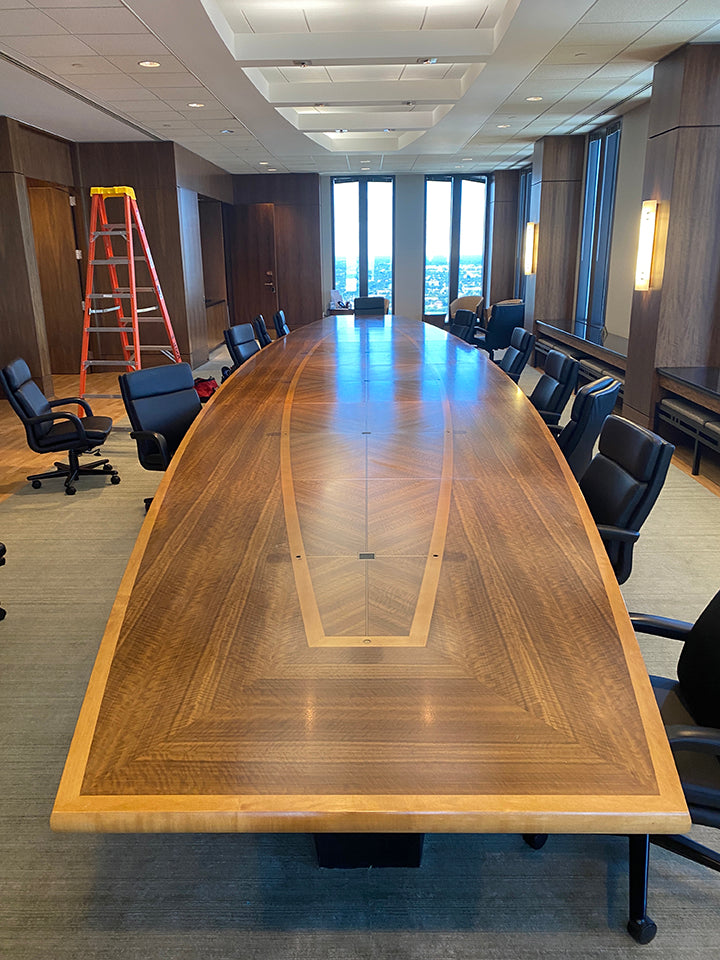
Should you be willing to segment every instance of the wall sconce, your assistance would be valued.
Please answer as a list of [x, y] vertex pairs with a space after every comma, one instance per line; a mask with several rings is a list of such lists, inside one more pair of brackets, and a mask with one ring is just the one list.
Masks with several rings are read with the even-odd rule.
[[524, 255], [524, 275], [531, 275], [536, 273], [537, 263], [538, 229], [538, 224], [534, 222], [527, 222], [525, 232]]
[[649, 290], [650, 285], [655, 235], [656, 220], [658, 201], [646, 200], [642, 204], [635, 278], [635, 290], [644, 291]]

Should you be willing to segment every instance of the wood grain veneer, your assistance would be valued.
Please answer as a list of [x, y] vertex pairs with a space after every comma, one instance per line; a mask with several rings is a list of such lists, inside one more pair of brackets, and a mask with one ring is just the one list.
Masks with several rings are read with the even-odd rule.
[[634, 634], [603, 546], [574, 480], [545, 426], [520, 390], [480, 352], [435, 328], [401, 318], [376, 319], [329, 318], [294, 332], [256, 355], [228, 380], [196, 420], [160, 486], [129, 563], [93, 671], [52, 815], [54, 829], [96, 831], [263, 831], [676, 832], [689, 824], [680, 786]]

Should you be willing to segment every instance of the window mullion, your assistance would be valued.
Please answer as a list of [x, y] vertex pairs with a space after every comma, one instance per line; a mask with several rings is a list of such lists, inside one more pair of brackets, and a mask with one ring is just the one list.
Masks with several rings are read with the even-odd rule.
[[368, 296], [368, 226], [367, 219], [368, 215], [367, 192], [367, 180], [360, 179], [359, 184], [359, 296]]

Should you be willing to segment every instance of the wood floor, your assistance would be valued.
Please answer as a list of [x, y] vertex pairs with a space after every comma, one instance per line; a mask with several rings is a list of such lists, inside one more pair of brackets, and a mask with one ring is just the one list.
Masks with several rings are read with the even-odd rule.
[[[2, 452], [2, 469], [0, 473], [0, 502], [21, 487], [30, 473], [52, 469], [52, 462], [57, 455], [37, 454], [28, 448], [24, 427], [6, 400], [0, 401], [0, 448]], [[113, 394], [119, 392], [117, 372], [88, 375], [87, 394]], [[95, 415], [110, 416], [116, 423], [126, 416], [122, 401], [119, 397], [115, 399], [88, 400]], [[54, 375], [55, 398], [74, 397], [78, 395], [79, 376], [67, 375]]]

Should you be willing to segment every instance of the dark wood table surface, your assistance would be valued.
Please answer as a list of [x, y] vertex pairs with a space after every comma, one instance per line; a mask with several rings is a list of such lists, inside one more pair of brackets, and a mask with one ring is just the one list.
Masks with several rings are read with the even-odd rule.
[[328, 317], [264, 348], [225, 383], [198, 418], [162, 481], [127, 568], [95, 664], [52, 815], [53, 829], [80, 831], [517, 832], [678, 833], [690, 823], [675, 768], [623, 600], [592, 519], [556, 444], [523, 394], [484, 354], [432, 326], [390, 316], [384, 318]]

